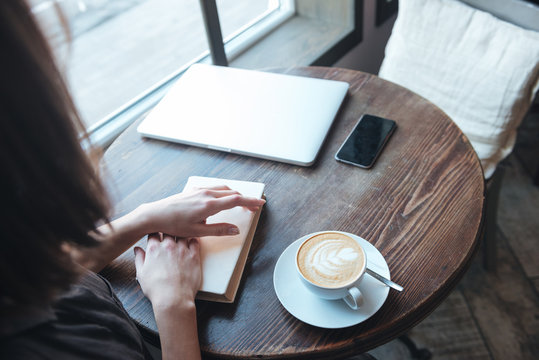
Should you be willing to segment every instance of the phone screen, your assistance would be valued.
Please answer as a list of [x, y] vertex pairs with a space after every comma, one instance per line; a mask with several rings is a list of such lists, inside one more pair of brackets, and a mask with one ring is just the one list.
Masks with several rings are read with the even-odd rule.
[[338, 161], [366, 168], [371, 168], [379, 154], [396, 127], [395, 121], [371, 115], [364, 114], [360, 119], [358, 123], [343, 144], [335, 156]]

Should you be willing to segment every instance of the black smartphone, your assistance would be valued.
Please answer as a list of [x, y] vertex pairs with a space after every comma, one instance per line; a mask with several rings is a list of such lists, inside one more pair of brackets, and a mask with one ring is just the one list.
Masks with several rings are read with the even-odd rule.
[[386, 143], [396, 128], [395, 121], [372, 115], [364, 114], [360, 119], [341, 147], [335, 155], [335, 159], [342, 162], [364, 168], [371, 168]]

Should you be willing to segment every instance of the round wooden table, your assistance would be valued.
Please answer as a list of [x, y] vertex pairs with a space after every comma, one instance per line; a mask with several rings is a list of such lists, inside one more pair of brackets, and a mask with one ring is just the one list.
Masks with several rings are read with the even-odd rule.
[[[104, 158], [105, 174], [117, 216], [132, 210], [141, 203], [158, 199], [181, 191], [189, 176], [194, 175], [263, 182], [266, 186], [267, 203], [260, 219], [235, 304], [223, 304], [199, 301], [197, 305], [200, 343], [204, 356], [222, 358], [321, 358], [336, 359], [367, 351], [391, 340], [417, 324], [442, 302], [464, 274], [478, 246], [482, 225], [484, 202], [484, 179], [479, 161], [468, 140], [450, 118], [430, 102], [401, 87], [366, 73], [335, 68], [308, 67], [279, 70], [284, 73], [345, 81], [351, 84], [349, 92], [314, 165], [307, 168], [142, 138], [133, 124], [106, 151]], [[401, 293], [391, 290], [382, 308], [368, 320], [353, 327], [329, 330], [305, 324], [287, 312], [275, 294], [272, 278], [277, 259], [288, 245], [305, 234], [330, 229], [354, 233], [368, 240], [384, 255], [390, 269], [392, 279], [405, 288]], [[398, 127], [373, 168], [366, 170], [336, 162], [334, 155], [361, 115], [366, 113], [396, 120]], [[131, 248], [104, 270], [103, 274], [109, 279], [131, 317], [138, 323], [149, 340], [158, 343], [157, 330], [150, 303], [143, 295], [135, 280], [134, 256]]]

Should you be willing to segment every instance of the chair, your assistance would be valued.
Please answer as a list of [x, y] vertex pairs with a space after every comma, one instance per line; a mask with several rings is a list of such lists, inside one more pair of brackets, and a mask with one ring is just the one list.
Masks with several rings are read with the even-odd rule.
[[495, 271], [496, 249], [495, 236], [498, 199], [503, 173], [503, 166], [498, 164], [511, 152], [515, 142], [517, 128], [530, 107], [539, 86], [539, 7], [522, 0], [400, 0], [398, 14], [379, 74], [383, 78], [408, 88], [437, 105], [451, 117], [469, 139], [481, 162], [486, 180], [486, 204], [483, 248], [485, 268], [491, 271]]

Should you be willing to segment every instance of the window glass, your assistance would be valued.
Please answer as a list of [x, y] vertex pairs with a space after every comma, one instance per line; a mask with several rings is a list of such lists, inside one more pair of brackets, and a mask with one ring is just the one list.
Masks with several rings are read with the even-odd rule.
[[[200, 56], [208, 49], [202, 17], [198, 0], [68, 0], [44, 1], [32, 0], [33, 11], [44, 28], [53, 45], [55, 52], [64, 65], [71, 91], [87, 127], [90, 128], [105, 117], [172, 74], [182, 66]], [[72, 38], [69, 46], [62, 27], [61, 17], [56, 8], [60, 8], [71, 30]]]
[[278, 9], [280, 4], [280, 0], [251, 0], [247, 1], [229, 0], [217, 0], [216, 2], [218, 10], [223, 38], [225, 41], [233, 36], [247, 26], [255, 22], [271, 12]]

